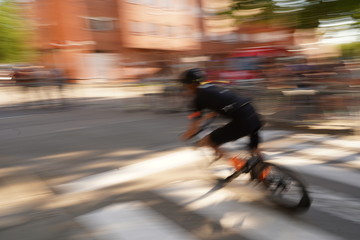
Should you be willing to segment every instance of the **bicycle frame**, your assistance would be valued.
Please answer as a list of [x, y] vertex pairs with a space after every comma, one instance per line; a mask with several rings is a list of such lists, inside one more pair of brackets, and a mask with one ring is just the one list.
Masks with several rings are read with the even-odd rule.
[[[230, 182], [236, 178], [240, 175], [244, 173], [248, 173], [259, 163], [263, 161], [263, 156], [259, 153], [258, 152], [255, 156], [251, 151], [250, 153], [251, 157], [249, 158], [241, 158], [241, 159], [236, 156], [232, 157], [230, 160], [230, 165], [235, 169], [234, 173], [233, 173], [224, 180], [226, 182]], [[192, 138], [207, 130], [210, 126], [216, 119], [216, 117], [213, 117], [204, 123], [199, 129], [191, 138]], [[210, 162], [209, 166], [210, 165], [216, 161], [220, 159], [219, 158], [215, 158]], [[198, 140], [195, 144], [197, 145]], [[200, 137], [199, 140], [201, 139]]]
[[[293, 212], [302, 212], [307, 210], [311, 205], [311, 200], [305, 183], [297, 174], [286, 168], [272, 163], [265, 162], [263, 156], [259, 151], [255, 153], [251, 152], [251, 157], [239, 158], [236, 156], [230, 159], [230, 164], [235, 170], [233, 173], [224, 179], [218, 179], [217, 187], [222, 187], [236, 178], [245, 173], [250, 173], [250, 180], [254, 180], [262, 186], [266, 190], [271, 201], [277, 204], [277, 205]], [[210, 124], [214, 122], [214, 119], [211, 119], [202, 125], [197, 133], [192, 136], [193, 137], [209, 128]], [[290, 195], [294, 192], [290, 190], [295, 185], [296, 200], [290, 199], [290, 200], [286, 197], [289, 192]], [[214, 159], [210, 164], [214, 162], [219, 159]]]

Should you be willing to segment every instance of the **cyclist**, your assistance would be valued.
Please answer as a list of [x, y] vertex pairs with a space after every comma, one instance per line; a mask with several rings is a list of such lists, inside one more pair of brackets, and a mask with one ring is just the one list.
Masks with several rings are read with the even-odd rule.
[[[180, 81], [182, 82], [187, 93], [194, 98], [192, 103], [193, 111], [188, 117], [191, 121], [186, 132], [180, 137], [184, 140], [187, 140], [197, 133], [203, 121], [219, 114], [231, 121], [225, 125], [216, 129], [199, 141], [199, 146], [204, 146], [211, 147], [219, 157], [223, 157], [226, 153], [220, 147], [222, 144], [233, 141], [246, 136], [250, 136], [250, 141], [248, 145], [250, 152], [254, 155], [259, 153], [258, 149], [259, 139], [258, 132], [262, 125], [260, 118], [248, 99], [239, 96], [233, 92], [210, 83], [202, 84], [206, 77], [206, 73], [201, 69], [197, 68], [193, 68], [183, 72], [180, 76]], [[205, 109], [213, 111], [211, 113], [203, 114]]]

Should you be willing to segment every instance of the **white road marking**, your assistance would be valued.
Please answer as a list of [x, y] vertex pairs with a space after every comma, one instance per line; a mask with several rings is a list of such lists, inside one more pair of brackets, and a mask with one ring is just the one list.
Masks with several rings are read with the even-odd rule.
[[0, 120], [7, 119], [20, 118], [30, 116], [35, 114], [30, 114], [32, 115], [28, 114], [30, 115], [23, 115], [13, 116], [5, 117], [1, 117]]
[[[187, 148], [158, 157], [118, 169], [90, 176], [68, 183], [60, 185], [57, 187], [61, 192], [70, 193], [91, 191], [134, 180], [153, 174], [162, 172], [170, 169], [175, 168], [188, 164], [204, 160], [204, 156], [201, 155], [200, 151], [196, 151]], [[288, 166], [296, 171], [298, 171], [336, 181], [352, 186], [359, 187], [360, 177], [358, 174], [352, 171], [317, 164], [325, 163], [327, 161], [312, 160], [302, 157], [297, 157], [289, 155], [271, 156], [273, 153], [269, 152], [269, 161]], [[341, 151], [333, 151], [332, 155], [345, 156]], [[313, 149], [307, 153], [317, 152], [323, 154], [319, 149]], [[346, 152], [346, 154], [351, 154], [355, 152]], [[305, 154], [308, 151], [304, 150]]]
[[[206, 217], [217, 221], [226, 228], [231, 228], [247, 238], [257, 240], [277, 239], [281, 240], [289, 239], [290, 234], [292, 240], [308, 239], [327, 240], [339, 240], [340, 238], [284, 215], [278, 212], [256, 206], [246, 202], [252, 201], [245, 196], [239, 196], [228, 190], [222, 189], [203, 197], [213, 186], [203, 181], [191, 181], [191, 182], [171, 184], [167, 187], [156, 190], [160, 194]], [[199, 152], [188, 149], [184, 149], [115, 170], [83, 178], [76, 181], [58, 186], [61, 191], [68, 193], [90, 191], [130, 181], [153, 174], [161, 172], [184, 165], [203, 160], [203, 156]], [[120, 229], [116, 230], [125, 216], [133, 214], [134, 218], [157, 219], [151, 211], [138, 202], [127, 205], [115, 205], [84, 216], [82, 220], [97, 232], [101, 232], [103, 227], [107, 227], [116, 224], [115, 229], [106, 230], [108, 234], [102, 235], [100, 239], [118, 239], [121, 235], [123, 239], [143, 239], [140, 237], [136, 238], [132, 230]], [[360, 175], [354, 171], [322, 165], [327, 161], [319, 160], [310, 160], [304, 157], [285, 155], [276, 156], [277, 152], [270, 152], [269, 161], [284, 165], [296, 171], [316, 176], [359, 188]], [[360, 206], [358, 200], [345, 195], [327, 190], [313, 185], [309, 190], [314, 201], [312, 207], [355, 223], [360, 223]], [[171, 239], [163, 237], [163, 228], [168, 228], [162, 223], [147, 230], [158, 236], [153, 239]], [[222, 166], [214, 172], [227, 174], [227, 166]], [[102, 217], [112, 219], [111, 222], [98, 223]], [[179, 237], [174, 239], [192, 239], [184, 236], [180, 233]], [[123, 216], [117, 220], [117, 214]], [[334, 155], [342, 153], [340, 152], [333, 152]], [[119, 213], [127, 210], [127, 213]]]
[[103, 240], [147, 240], [151, 239], [182, 240], [193, 240], [197, 239], [188, 232], [155, 211], [145, 205], [139, 201], [133, 201], [135, 202], [130, 202], [113, 205], [106, 207], [84, 215], [77, 218], [78, 222], [88, 228], [96, 239]]
[[311, 175], [322, 178], [327, 179], [338, 182], [343, 184], [348, 185], [359, 188], [360, 176], [357, 172], [345, 169], [322, 165], [321, 164], [327, 161], [310, 160], [306, 158], [287, 155], [283, 156], [278, 156], [268, 159], [268, 161], [281, 165], [283, 165], [297, 172]]
[[298, 151], [301, 150], [305, 150], [314, 146], [314, 144], [310, 143], [302, 142], [304, 143], [299, 143], [295, 144], [282, 147], [280, 148], [287, 150], [294, 150]]
[[336, 147], [351, 148], [358, 150], [359, 153], [360, 151], [360, 141], [356, 140], [352, 140], [336, 139], [331, 139], [321, 142], [324, 144], [332, 145]]
[[230, 228], [246, 238], [260, 240], [271, 240], [275, 239], [280, 240], [302, 240], [306, 239], [327, 240], [336, 240], [343, 239], [336, 236], [301, 222], [289, 216], [265, 208], [257, 207], [245, 202], [241, 202], [236, 194], [225, 189], [221, 189], [208, 194], [206, 193], [214, 186], [202, 181], [190, 181], [188, 182], [174, 183], [167, 187], [162, 188], [155, 190], [161, 195], [199, 214], [218, 222], [225, 228]]
[[345, 165], [348, 165], [356, 168], [360, 168], [360, 156], [356, 157], [356, 160], [348, 161], [344, 162]]
[[293, 133], [292, 131], [280, 130], [267, 130], [265, 131], [260, 131], [260, 133], [259, 133], [262, 140], [263, 141], [268, 141], [282, 137], [287, 137], [292, 135]]
[[[290, 131], [280, 130], [265, 130], [267, 131], [262, 131], [260, 132], [260, 136], [263, 142], [271, 141], [282, 137], [290, 136], [294, 133]], [[239, 146], [245, 146], [249, 141], [249, 139], [247, 138], [242, 138], [233, 142], [225, 143], [227, 144], [222, 145], [223, 148], [228, 149], [234, 150], [239, 149]]]
[[326, 134], [321, 134], [303, 133], [297, 133], [290, 136], [288, 137], [298, 139], [302, 139], [306, 141], [310, 141], [308, 140], [315, 141], [322, 141], [332, 139], [334, 138], [330, 135]]
[[204, 160], [204, 157], [197, 151], [187, 149], [180, 150], [155, 158], [147, 160], [121, 168], [98, 174], [89, 176], [75, 181], [57, 186], [60, 191], [64, 193], [68, 193], [83, 192], [95, 190], [123, 183], [147, 176], [153, 174], [162, 172], [170, 169], [175, 168], [191, 163], [198, 161]]
[[318, 186], [312, 186], [308, 189], [310, 194], [313, 199], [312, 208], [322, 211], [334, 216], [354, 222], [360, 224], [360, 204], [359, 199], [354, 198], [343, 193], [335, 192], [322, 188]]
[[343, 158], [347, 156], [357, 154], [357, 152], [345, 150], [343, 149], [339, 149], [328, 147], [311, 147], [309, 148], [297, 151], [297, 154], [303, 154], [308, 155], [312, 157], [317, 156], [322, 157], [326, 157], [330, 159], [339, 158]]

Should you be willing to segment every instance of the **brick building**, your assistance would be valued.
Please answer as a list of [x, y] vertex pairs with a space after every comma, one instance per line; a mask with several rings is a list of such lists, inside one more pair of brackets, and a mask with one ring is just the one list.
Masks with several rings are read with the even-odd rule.
[[99, 78], [116, 78], [123, 77], [131, 70], [125, 71], [121, 67], [140, 65], [144, 71], [142, 63], [154, 67], [165, 61], [176, 62], [182, 56], [186, 56], [190, 51], [199, 50], [201, 46], [199, 41], [200, 29], [197, 13], [199, 9], [197, 0], [166, 0], [150, 1], [128, 0], [36, 0], [31, 3], [35, 18], [38, 39], [37, 44], [41, 54], [41, 62], [53, 66], [65, 68], [71, 76], [78, 79]]
[[241, 41], [237, 32], [237, 28], [233, 19], [230, 19], [224, 16], [219, 15], [218, 13], [227, 9], [231, 0], [198, 0], [199, 4], [202, 10], [202, 14], [200, 19], [202, 32], [201, 50], [202, 54], [206, 55], [213, 59], [221, 58], [225, 56], [236, 48], [237, 48], [241, 45]]
[[229, 0], [32, 0], [31, 4], [38, 38], [37, 45], [41, 55], [41, 62], [47, 65], [64, 68], [71, 77], [78, 79], [115, 79], [146, 76], [156, 73], [160, 69], [167, 65], [180, 65], [184, 62], [191, 62], [191, 57], [202, 57], [202, 59], [217, 59], [242, 46], [245, 42], [242, 38], [243, 34], [234, 26], [233, 21], [222, 16], [217, 16], [217, 12], [224, 9], [228, 6]]

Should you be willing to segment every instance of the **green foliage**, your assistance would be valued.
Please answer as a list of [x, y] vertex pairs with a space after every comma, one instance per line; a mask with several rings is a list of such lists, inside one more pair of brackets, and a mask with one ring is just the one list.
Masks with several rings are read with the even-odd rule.
[[27, 40], [29, 36], [29, 33], [23, 20], [18, 12], [18, 6], [13, 2], [9, 0], [0, 1], [0, 62], [7, 63], [14, 62], [27, 61], [31, 54], [31, 49], [27, 44]]
[[[319, 26], [321, 20], [344, 18], [346, 16], [351, 17], [354, 19], [360, 19], [360, 0], [232, 0], [229, 11], [221, 13], [223, 14], [227, 14], [242, 21], [280, 20], [297, 28], [314, 28]], [[254, 10], [255, 9], [262, 10], [250, 16], [243, 17], [239, 15], [239, 11], [250, 10], [250, 9]], [[357, 26], [356, 22], [353, 26]]]
[[352, 43], [346, 44], [341, 45], [342, 57], [345, 58], [350, 59], [355, 57], [359, 57], [360, 55], [360, 42], [356, 42]]

